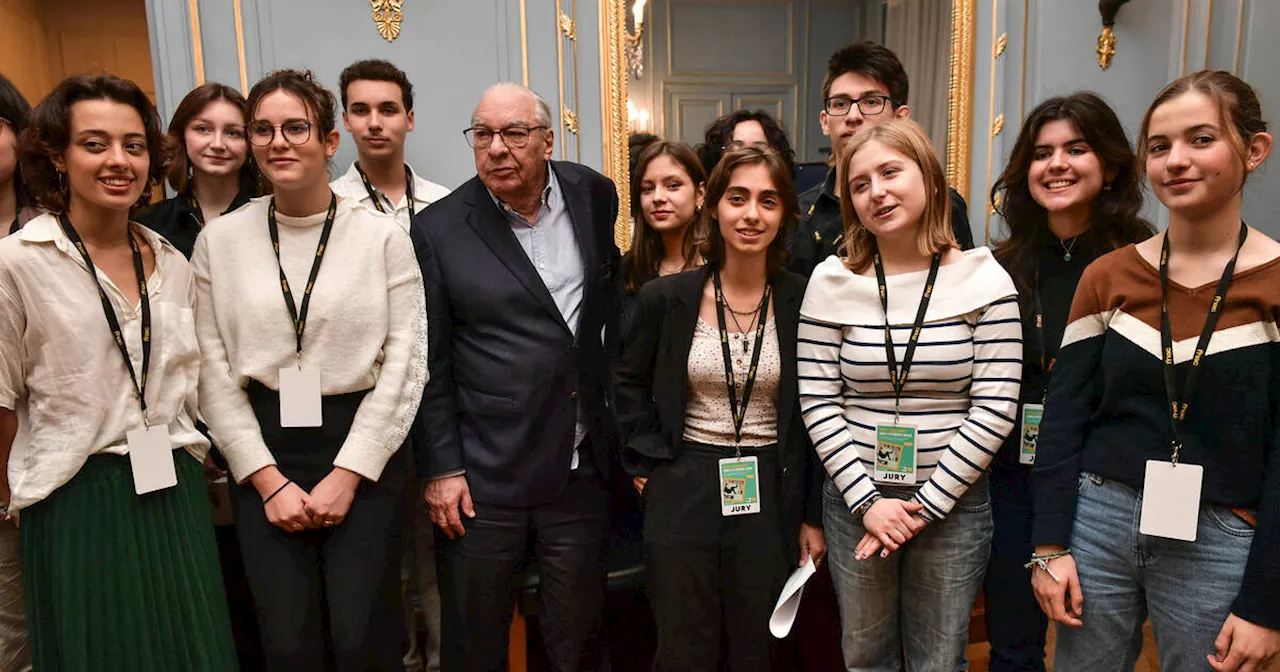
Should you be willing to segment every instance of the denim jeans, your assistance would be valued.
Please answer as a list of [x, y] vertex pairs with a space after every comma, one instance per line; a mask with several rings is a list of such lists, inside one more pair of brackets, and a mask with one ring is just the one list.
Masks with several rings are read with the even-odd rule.
[[1054, 669], [1058, 672], [1102, 672], [1132, 670], [1142, 648], [1142, 625], [1150, 616], [1162, 671], [1207, 670], [1206, 656], [1214, 652], [1214, 644], [1240, 588], [1254, 530], [1225, 507], [1201, 503], [1196, 543], [1142, 535], [1138, 532], [1142, 499], [1141, 490], [1088, 473], [1081, 475], [1071, 546], [1084, 598], [1081, 628], [1058, 627]]
[[[824, 486], [824, 523], [828, 546], [828, 562], [836, 590], [841, 617], [843, 658], [847, 672], [897, 672], [905, 667], [906, 672], [961, 672], [967, 669], [965, 653], [971, 611], [980, 590], [990, 554], [993, 527], [988, 485], [985, 477], [966, 491], [947, 518], [929, 525], [886, 560], [877, 556], [861, 561], [854, 560], [855, 549], [865, 532], [861, 522], [856, 520], [829, 479]], [[883, 496], [909, 500], [913, 490], [881, 488]]]

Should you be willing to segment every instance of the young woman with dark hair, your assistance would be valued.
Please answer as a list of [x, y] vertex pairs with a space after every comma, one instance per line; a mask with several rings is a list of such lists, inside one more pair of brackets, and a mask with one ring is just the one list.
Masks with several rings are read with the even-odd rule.
[[26, 222], [38, 215], [40, 211], [30, 194], [24, 182], [18, 160], [18, 138], [26, 126], [30, 105], [9, 79], [0, 74], [0, 239], [16, 231]]
[[209, 82], [191, 91], [179, 104], [170, 123], [165, 144], [171, 158], [166, 179], [176, 195], [139, 214], [138, 220], [164, 236], [187, 256], [191, 255], [196, 239], [206, 222], [243, 205], [258, 193], [256, 171], [249, 156], [246, 129], [248, 120], [246, 101], [239, 92], [223, 84]]
[[732, 672], [768, 670], [776, 650], [768, 630], [770, 614], [790, 567], [809, 561], [821, 562], [826, 546], [818, 520], [821, 507], [809, 504], [810, 476], [818, 472], [799, 417], [794, 344], [804, 280], [785, 270], [785, 241], [797, 218], [794, 187], [783, 159], [774, 151], [753, 146], [727, 153], [710, 176], [700, 227], [704, 227], [706, 267], [652, 280], [640, 290], [638, 320], [619, 371], [618, 412], [626, 440], [622, 460], [644, 499], [647, 578], [659, 638], [654, 670], [715, 670], [724, 662]]
[[636, 297], [642, 286], [654, 278], [681, 272], [701, 265], [701, 258], [695, 246], [695, 223], [702, 210], [702, 201], [705, 194], [705, 175], [695, 153], [686, 144], [659, 140], [652, 143], [642, 152], [632, 173], [632, 216], [636, 223], [631, 248], [621, 260], [619, 303], [618, 348], [627, 342], [636, 319]]
[[33, 666], [39, 670], [234, 670], [236, 662], [201, 465], [210, 443], [195, 428], [199, 352], [192, 315], [195, 285], [185, 258], [161, 237], [128, 219], [165, 172], [159, 119], [147, 96], [134, 83], [108, 75], [84, 75], [65, 80], [32, 112], [19, 144], [22, 167], [37, 200], [49, 210], [0, 243], [0, 475], [9, 514], [20, 512], [22, 561]]
[[853, 137], [842, 156], [840, 203], [845, 224], [844, 255], [827, 257], [814, 271], [805, 294], [798, 337], [800, 400], [809, 434], [829, 477], [824, 487], [824, 514], [842, 626], [844, 663], [850, 669], [964, 670], [969, 618], [988, 563], [992, 527], [986, 469], [1012, 428], [1017, 402], [1022, 356], [1016, 288], [986, 247], [960, 252], [950, 224], [950, 198], [942, 168], [922, 130], [910, 120], [894, 120], [865, 129]]
[[696, 147], [696, 151], [706, 172], [711, 173], [724, 154], [754, 144], [763, 144], [777, 152], [789, 174], [794, 176], [795, 170], [794, 161], [795, 153], [783, 128], [772, 116], [764, 111], [743, 109], [724, 115], [717, 119], [706, 129], [704, 142]]
[[1246, 178], [1266, 161], [1273, 144], [1255, 91], [1226, 71], [1200, 71], [1172, 82], [1159, 93], [1143, 119], [1138, 141], [1139, 169], [1169, 213], [1168, 229], [1151, 239], [1110, 252], [1086, 268], [1077, 289], [1050, 385], [1033, 474], [1032, 586], [1045, 615], [1057, 622], [1055, 670], [1100, 672], [1131, 670], [1141, 650], [1143, 621], [1150, 617], [1163, 669], [1262, 670], [1280, 653], [1280, 443], [1280, 244], [1242, 221], [1241, 200]]
[[1079, 279], [1086, 266], [1104, 253], [1151, 237], [1151, 227], [1138, 216], [1143, 202], [1135, 155], [1118, 117], [1104, 101], [1089, 92], [1048, 99], [1032, 110], [1021, 127], [1009, 163], [992, 188], [991, 198], [1009, 229], [1009, 237], [997, 244], [994, 254], [1010, 274], [1019, 290], [1024, 353], [1018, 422], [993, 464], [991, 482], [994, 528], [991, 560], [986, 579], [986, 619], [991, 649], [991, 668], [994, 672], [1043, 670], [1047, 622], [1030, 588], [1027, 558], [1031, 553], [1031, 503], [1030, 476], [1047, 385]]
[[333, 96], [307, 73], [287, 70], [270, 74], [250, 91], [248, 139], [256, 161], [275, 192], [223, 217], [200, 234], [192, 260], [198, 296], [196, 322], [203, 359], [200, 380], [201, 410], [237, 484], [230, 489], [235, 521], [269, 669], [320, 670], [329, 658], [337, 672], [400, 669], [404, 636], [399, 587], [402, 515], [409, 454], [401, 448], [416, 411], [426, 377], [424, 289], [410, 239], [393, 218], [335, 196], [328, 183], [328, 162], [338, 146]]

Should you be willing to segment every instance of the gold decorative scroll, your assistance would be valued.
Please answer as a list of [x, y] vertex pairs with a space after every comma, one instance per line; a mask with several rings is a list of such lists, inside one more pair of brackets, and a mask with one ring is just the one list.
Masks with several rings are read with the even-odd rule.
[[563, 35], [569, 39], [576, 41], [576, 23], [572, 18], [560, 12], [558, 22], [559, 28]]
[[1098, 63], [1101, 69], [1108, 69], [1116, 52], [1115, 47], [1117, 43], [1117, 39], [1114, 34], [1111, 26], [1104, 26], [1102, 31], [1097, 40], [1096, 50]]
[[578, 133], [579, 128], [577, 115], [573, 111], [566, 107], [562, 106], [561, 112], [565, 127], [568, 131], [576, 136]]
[[381, 36], [389, 42], [393, 41], [400, 35], [402, 19], [402, 8], [404, 0], [370, 0], [372, 11], [372, 17]]

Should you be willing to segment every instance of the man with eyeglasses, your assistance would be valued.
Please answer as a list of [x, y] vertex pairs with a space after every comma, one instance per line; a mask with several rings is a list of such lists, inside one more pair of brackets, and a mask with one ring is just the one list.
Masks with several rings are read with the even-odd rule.
[[447, 188], [420, 177], [405, 161], [406, 135], [414, 129], [413, 88], [405, 73], [390, 62], [373, 59], [358, 61], [342, 71], [339, 81], [343, 123], [357, 146], [357, 158], [348, 170], [329, 185], [338, 196], [355, 200], [365, 207], [393, 216], [408, 231], [411, 216], [450, 193]]
[[[790, 270], [809, 277], [817, 264], [838, 251], [843, 239], [843, 224], [838, 190], [842, 154], [855, 134], [868, 127], [895, 119], [908, 119], [911, 111], [907, 103], [909, 86], [907, 73], [896, 55], [884, 46], [864, 40], [849, 45], [835, 52], [829, 60], [822, 88], [823, 106], [820, 117], [823, 134], [832, 139], [832, 164], [823, 183], [804, 192], [799, 196], [801, 218], [795, 235], [789, 262]], [[955, 236], [962, 249], [970, 249], [974, 245], [964, 198], [953, 189], [951, 193], [951, 222]]]
[[444, 670], [503, 670], [518, 570], [535, 559], [541, 577], [539, 623], [552, 669], [561, 672], [598, 668], [597, 652], [589, 645], [600, 621], [604, 587], [603, 552], [608, 521], [606, 479], [619, 437], [608, 401], [609, 369], [602, 334], [613, 313], [611, 303], [619, 253], [612, 238], [619, 205], [613, 182], [579, 164], [551, 160], [554, 136], [549, 105], [527, 87], [501, 82], [485, 92], [464, 135], [472, 147], [478, 175], [413, 219], [411, 231], [427, 290], [430, 376], [412, 434], [420, 473], [426, 480], [425, 497], [443, 554], [439, 557], [443, 623]]

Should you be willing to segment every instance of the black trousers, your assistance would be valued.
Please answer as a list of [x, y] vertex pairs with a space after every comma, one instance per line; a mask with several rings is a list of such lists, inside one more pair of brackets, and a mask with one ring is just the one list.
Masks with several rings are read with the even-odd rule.
[[992, 549], [985, 586], [986, 596], [985, 616], [991, 648], [990, 671], [995, 672], [1044, 672], [1047, 621], [1032, 592], [1030, 571], [1024, 567], [1033, 553], [1031, 541], [1032, 527], [1032, 502], [1030, 484], [1030, 467], [1000, 462], [994, 466], [991, 481], [994, 530]]
[[463, 518], [466, 535], [450, 541], [436, 528], [437, 556], [442, 612], [442, 669], [446, 672], [492, 672], [505, 669], [509, 632], [520, 574], [532, 559], [537, 561], [541, 578], [539, 624], [552, 670], [562, 672], [595, 669], [593, 644], [601, 622], [605, 577], [603, 557], [608, 521], [608, 498], [603, 476], [592, 462], [587, 441], [580, 448], [581, 464], [571, 475], [564, 493], [555, 502], [528, 508], [513, 508], [474, 503], [476, 518]]
[[657, 672], [719, 671], [723, 649], [730, 672], [760, 672], [772, 669], [780, 654], [767, 625], [790, 567], [781, 533], [780, 471], [776, 446], [757, 451], [743, 450], [743, 455], [757, 455], [761, 505], [760, 513], [727, 517], [721, 515], [718, 459], [733, 456], [733, 449], [685, 443], [675, 461], [661, 463], [654, 469], [644, 489], [646, 578], [657, 631], [658, 646], [653, 669]]
[[[330, 665], [338, 672], [403, 671], [404, 629], [399, 586], [404, 489], [407, 484], [408, 452], [402, 448], [388, 463], [379, 482], [362, 482], [342, 525], [290, 534], [269, 523], [259, 493], [248, 483], [231, 489], [237, 531], [259, 626], [268, 671], [320, 672]], [[334, 468], [332, 462], [347, 435], [364, 392], [323, 397], [324, 427], [280, 429], [278, 394], [253, 381], [247, 390], [266, 442], [281, 472], [308, 492]]]

